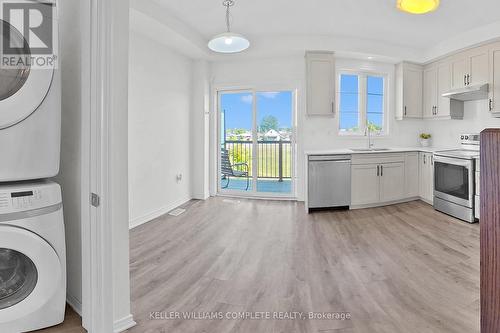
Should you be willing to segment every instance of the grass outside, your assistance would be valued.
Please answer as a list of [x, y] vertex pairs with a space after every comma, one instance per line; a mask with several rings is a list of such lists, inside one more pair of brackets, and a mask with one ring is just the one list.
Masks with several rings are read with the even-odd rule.
[[[279, 144], [277, 141], [276, 143], [268, 144], [259, 143], [257, 156], [258, 166], [258, 178], [279, 178]], [[252, 143], [250, 142], [243, 144], [227, 144], [227, 147], [232, 164], [241, 163], [248, 163], [250, 176], [253, 172], [251, 160], [252, 156]], [[292, 172], [292, 158], [291, 143], [282, 143], [282, 173], [283, 178], [291, 178]], [[239, 167], [238, 170], [244, 170], [244, 167]]]

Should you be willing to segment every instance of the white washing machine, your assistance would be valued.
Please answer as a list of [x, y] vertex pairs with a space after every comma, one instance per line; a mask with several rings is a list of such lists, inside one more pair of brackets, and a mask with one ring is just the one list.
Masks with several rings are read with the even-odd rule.
[[55, 325], [61, 323], [64, 319], [66, 296], [66, 266], [63, 215], [60, 186], [55, 183], [46, 181], [31, 183], [25, 182], [0, 186], [0, 332], [25, 332]]
[[[55, 176], [59, 173], [61, 118], [61, 86], [60, 73], [56, 66], [42, 69], [27, 66], [18, 68], [0, 68], [0, 182], [48, 178]], [[25, 52], [31, 51], [31, 46], [16, 28], [8, 22], [0, 20], [0, 42], [4, 43], [5, 39], [15, 45], [24, 45]], [[56, 10], [50, 17], [45, 17], [46, 20], [51, 20], [54, 33], [53, 52], [57, 54], [58, 41], [57, 34], [59, 25]], [[32, 0], [36, 3], [40, 1]]]

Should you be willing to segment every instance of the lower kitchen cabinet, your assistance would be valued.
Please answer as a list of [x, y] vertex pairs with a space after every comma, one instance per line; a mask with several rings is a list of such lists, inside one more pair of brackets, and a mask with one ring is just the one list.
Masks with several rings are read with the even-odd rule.
[[351, 168], [351, 205], [362, 205], [371, 204], [379, 202], [379, 194], [380, 190], [379, 179], [379, 165], [373, 164], [368, 164], [364, 165], [353, 165]]
[[414, 198], [419, 197], [420, 192], [419, 185], [420, 187], [419, 176], [419, 152], [411, 152], [405, 154], [405, 193], [407, 198]]
[[405, 185], [405, 167], [403, 162], [397, 162], [395, 163], [373, 164], [353, 165], [351, 170], [352, 180], [352, 192], [351, 203], [353, 206], [374, 204], [400, 200], [405, 197], [404, 191]]
[[351, 175], [351, 206], [355, 208], [360, 208], [372, 206], [377, 206], [385, 204], [420, 198], [425, 201], [432, 204], [433, 200], [433, 154], [420, 152], [405, 152], [407, 153], [354, 155], [352, 158]]
[[387, 164], [382, 164], [380, 167], [380, 201], [383, 202], [395, 201], [404, 198], [405, 170], [404, 163], [389, 163]]
[[420, 183], [419, 191], [419, 195], [423, 201], [431, 204], [433, 203], [434, 181], [434, 159], [432, 153], [427, 153], [421, 152], [419, 155], [419, 185]]

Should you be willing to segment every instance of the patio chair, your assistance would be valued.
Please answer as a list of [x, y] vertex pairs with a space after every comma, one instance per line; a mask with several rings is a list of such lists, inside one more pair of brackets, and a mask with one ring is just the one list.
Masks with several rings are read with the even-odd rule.
[[[228, 182], [221, 188], [227, 188], [229, 185], [230, 177], [246, 177], [246, 191], [249, 187], [249, 169], [248, 164], [244, 162], [240, 163], [231, 164], [228, 151], [225, 149], [221, 149], [221, 169], [222, 179]], [[236, 170], [237, 167], [244, 167], [245, 169], [244, 171]]]

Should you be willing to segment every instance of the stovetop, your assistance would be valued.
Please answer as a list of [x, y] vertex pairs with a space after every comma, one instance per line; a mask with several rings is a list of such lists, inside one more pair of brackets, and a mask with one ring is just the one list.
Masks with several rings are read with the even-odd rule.
[[456, 149], [458, 150], [440, 151], [436, 152], [435, 155], [440, 156], [455, 158], [466, 159], [476, 159], [480, 158], [480, 152], [476, 150], [475, 150]]

